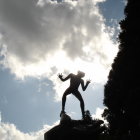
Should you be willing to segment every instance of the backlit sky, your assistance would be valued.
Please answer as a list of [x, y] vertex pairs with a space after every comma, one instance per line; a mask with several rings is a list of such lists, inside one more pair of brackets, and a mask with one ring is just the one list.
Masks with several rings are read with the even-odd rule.
[[[61, 99], [62, 95], [69, 83], [69, 81], [63, 83], [58, 79], [57, 74], [62, 72], [65, 76], [71, 72], [76, 73], [79, 69], [86, 73], [84, 80], [91, 79], [91, 83], [85, 92], [81, 91], [81, 88], [79, 88], [85, 102], [85, 108], [90, 110], [93, 117], [99, 117], [104, 107], [103, 104], [103, 91], [112, 62], [118, 51], [117, 36], [119, 30], [119, 26], [118, 22], [124, 17], [123, 12], [125, 4], [124, 0], [60, 0], [9, 0], [0, 0], [0, 140], [43, 140], [43, 133], [59, 121], [59, 114], [61, 110]], [[71, 95], [67, 98], [66, 107], [66, 112], [74, 119], [81, 119], [81, 114], [79, 102], [76, 98]]]

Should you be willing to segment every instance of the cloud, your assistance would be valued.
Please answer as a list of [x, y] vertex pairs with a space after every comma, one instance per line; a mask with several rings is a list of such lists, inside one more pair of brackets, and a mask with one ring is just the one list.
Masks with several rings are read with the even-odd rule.
[[95, 114], [94, 114], [91, 116], [95, 119], [99, 119], [104, 120], [102, 116], [102, 114], [104, 110], [105, 109], [102, 109], [98, 107], [97, 108]]
[[128, 1], [126, 0], [121, 1], [125, 4], [126, 7]]
[[11, 1], [7, 0], [1, 0], [0, 3], [0, 40], [1, 46], [3, 53], [1, 53], [2, 59], [0, 59], [0, 63], [5, 67], [10, 69], [17, 77], [22, 79], [27, 76], [41, 77], [44, 76], [50, 79], [55, 84], [54, 89], [58, 92], [60, 85], [58, 80], [56, 80], [56, 74], [63, 71], [66, 73], [70, 72], [74, 72], [79, 69], [81, 69], [87, 73], [94, 73], [94, 75], [88, 75], [91, 77], [95, 77], [95, 75], [99, 75], [99, 70], [102, 74], [95, 81], [104, 81], [106, 78], [113, 59], [117, 52], [116, 44], [112, 41], [110, 35], [113, 34], [108, 31], [104, 22], [104, 19], [100, 12], [98, 5], [99, 2], [103, 2], [106, 0], [83, 0], [77, 1], [65, 0], [61, 2], [54, 1], [48, 0], [15, 0]]
[[45, 126], [40, 130], [36, 132], [26, 133], [21, 132], [18, 128], [15, 128], [17, 127], [13, 124], [1, 122], [1, 114], [0, 117], [0, 140], [43, 140], [44, 138], [44, 133], [46, 132], [57, 124], [58, 124], [58, 122], [51, 126], [47, 125], [43, 125]]
[[108, 125], [107, 119], [106, 121], [102, 116], [103, 112], [104, 112], [104, 108], [101, 108], [97, 107], [95, 114], [92, 115], [93, 120], [94, 119], [98, 119], [103, 120], [105, 125], [108, 127], [109, 123]]

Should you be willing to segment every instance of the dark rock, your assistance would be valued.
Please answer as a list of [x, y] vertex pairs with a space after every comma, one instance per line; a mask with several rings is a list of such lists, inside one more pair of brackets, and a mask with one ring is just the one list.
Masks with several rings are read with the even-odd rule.
[[97, 139], [97, 138], [105, 129], [105, 127], [100, 125], [104, 123], [102, 120], [89, 120], [91, 121], [83, 120], [72, 120], [69, 116], [65, 114], [66, 115], [61, 116], [60, 124], [54, 127], [50, 130], [45, 133], [44, 136], [44, 140], [90, 140]]

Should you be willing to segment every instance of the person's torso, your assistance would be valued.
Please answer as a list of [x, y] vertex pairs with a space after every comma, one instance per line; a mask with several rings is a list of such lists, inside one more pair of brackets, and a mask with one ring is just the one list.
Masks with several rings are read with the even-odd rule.
[[70, 81], [70, 88], [73, 90], [78, 90], [79, 86], [81, 82], [81, 79], [76, 75], [72, 74]]

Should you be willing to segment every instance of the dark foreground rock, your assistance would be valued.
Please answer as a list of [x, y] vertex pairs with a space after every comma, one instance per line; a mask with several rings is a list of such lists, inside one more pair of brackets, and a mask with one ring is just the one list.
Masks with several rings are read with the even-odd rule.
[[45, 133], [44, 136], [44, 140], [94, 140], [92, 139], [96, 140], [101, 133], [105, 130], [105, 127], [101, 125], [104, 123], [102, 120], [93, 120], [89, 119], [83, 120], [73, 120], [67, 115], [62, 117], [61, 116], [60, 124], [54, 127], [50, 130]]

